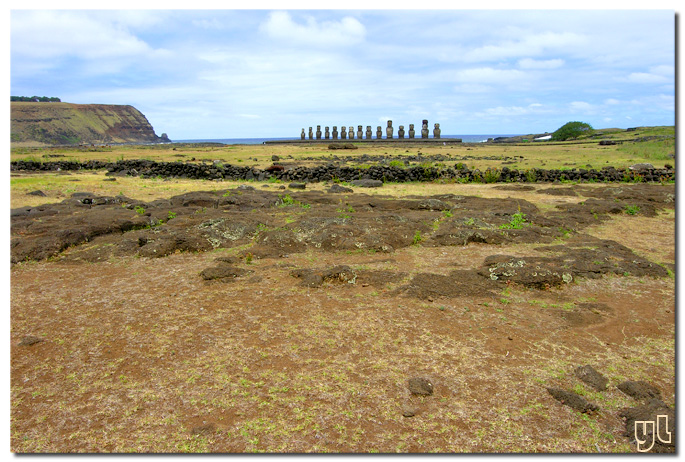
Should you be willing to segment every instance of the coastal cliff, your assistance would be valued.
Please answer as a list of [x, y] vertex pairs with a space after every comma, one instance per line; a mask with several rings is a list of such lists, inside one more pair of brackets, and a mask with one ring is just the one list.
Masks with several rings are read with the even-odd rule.
[[84, 143], [156, 143], [168, 141], [167, 135], [157, 136], [146, 117], [135, 108], [129, 105], [76, 104], [57, 102], [11, 102], [11, 145], [35, 146], [46, 145], [74, 145]]

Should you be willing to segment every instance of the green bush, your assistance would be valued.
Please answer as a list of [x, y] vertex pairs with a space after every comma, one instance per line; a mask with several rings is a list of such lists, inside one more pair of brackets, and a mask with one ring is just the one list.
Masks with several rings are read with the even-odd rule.
[[591, 125], [586, 123], [577, 121], [569, 122], [558, 129], [552, 134], [552, 141], [563, 141], [580, 137], [582, 135], [588, 135], [592, 133], [593, 129]]

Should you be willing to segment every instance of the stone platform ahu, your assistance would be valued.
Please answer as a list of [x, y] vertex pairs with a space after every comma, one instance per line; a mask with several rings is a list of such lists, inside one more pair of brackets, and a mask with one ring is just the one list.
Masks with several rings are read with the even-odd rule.
[[[396, 139], [400, 140], [407, 139], [415, 139], [416, 132], [414, 128], [414, 124], [409, 124], [409, 129], [406, 133], [404, 125], [400, 125], [395, 139], [394, 129], [392, 120], [388, 120], [385, 130], [385, 139], [383, 136], [383, 130], [381, 126], [377, 126], [374, 139], [371, 125], [366, 127], [365, 132], [362, 125], [358, 125], [355, 133], [354, 126], [349, 126], [349, 130], [343, 124], [339, 133], [337, 126], [332, 126], [332, 133], [326, 125], [322, 134], [321, 125], [316, 125], [316, 131], [311, 127], [308, 128], [308, 134], [303, 127], [300, 136], [301, 140], [336, 140], [340, 139], [344, 140], [348, 139], [369, 140], [379, 140], [384, 139], [389, 140]], [[429, 139], [430, 131], [428, 127], [428, 120], [423, 119], [420, 132], [420, 139]], [[433, 130], [433, 139], [441, 139], [440, 123], [435, 123]]]

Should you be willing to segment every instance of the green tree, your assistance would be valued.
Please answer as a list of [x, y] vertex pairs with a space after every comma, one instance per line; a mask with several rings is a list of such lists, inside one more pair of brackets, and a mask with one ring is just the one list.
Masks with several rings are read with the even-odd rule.
[[563, 141], [577, 138], [582, 135], [592, 133], [593, 129], [591, 125], [587, 123], [577, 121], [569, 122], [558, 129], [552, 134], [552, 141]]

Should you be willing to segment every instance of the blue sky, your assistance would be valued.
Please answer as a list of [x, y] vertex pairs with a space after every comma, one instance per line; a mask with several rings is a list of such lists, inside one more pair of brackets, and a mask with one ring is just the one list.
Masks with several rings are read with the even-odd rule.
[[299, 137], [301, 129], [311, 126], [384, 126], [389, 118], [395, 127], [414, 123], [419, 130], [422, 118], [441, 125], [443, 134], [520, 134], [551, 132], [568, 121], [581, 120], [599, 128], [675, 124], [675, 10], [304, 10], [14, 10], [10, 12], [10, 84], [12, 96], [57, 96], [67, 103], [131, 104], [145, 114], [158, 135], [164, 132], [173, 140], [186, 139], [265, 137]]

